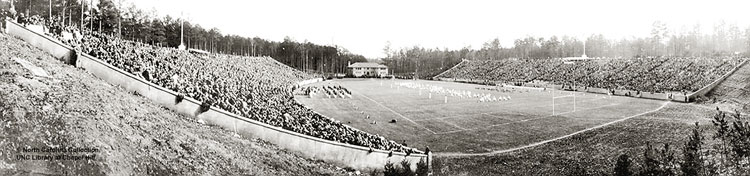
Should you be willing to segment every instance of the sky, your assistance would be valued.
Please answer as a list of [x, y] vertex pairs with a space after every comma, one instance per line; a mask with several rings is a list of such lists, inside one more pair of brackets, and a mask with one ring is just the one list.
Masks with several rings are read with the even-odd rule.
[[206, 28], [216, 27], [225, 34], [233, 34], [249, 37], [257, 37], [280, 42], [287, 36], [301, 42], [308, 41], [323, 45], [337, 45], [369, 58], [380, 58], [385, 56], [383, 49], [388, 41], [392, 48], [414, 47], [459, 49], [468, 46], [478, 50], [487, 41], [498, 38], [505, 47], [513, 46], [513, 40], [529, 36], [544, 37], [567, 35], [583, 39], [593, 34], [603, 34], [608, 38], [616, 39], [649, 36], [652, 23], [658, 20], [667, 23], [669, 29], [678, 31], [685, 26], [702, 25], [702, 31], [710, 31], [713, 25], [722, 20], [729, 24], [735, 23], [745, 30], [750, 24], [750, 1], [718, 0], [701, 1], [681, 0], [624, 0], [620, 1], [554, 0], [477, 1], [471, 0], [442, 1], [438, 0], [372, 0], [368, 1], [352, 0], [209, 0], [125, 0], [133, 3], [139, 8], [148, 10], [155, 9], [161, 15], [179, 16], [182, 12], [187, 19]]

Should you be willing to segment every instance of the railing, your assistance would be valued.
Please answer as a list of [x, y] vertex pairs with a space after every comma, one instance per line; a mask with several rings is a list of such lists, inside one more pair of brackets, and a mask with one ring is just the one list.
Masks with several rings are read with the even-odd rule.
[[688, 96], [691, 101], [695, 100], [698, 97], [703, 96], [712, 90], [730, 76], [735, 73], [738, 69], [746, 64], [748, 60], [746, 59], [739, 64], [729, 72], [723, 75], [719, 78], [713, 81], [713, 82], [690, 94]]
[[441, 73], [437, 75], [432, 77], [434, 79], [432, 80], [436, 80], [441, 76], [447, 72], [464, 63], [465, 62], [469, 61], [465, 59], [461, 59], [463, 60], [449, 69], [444, 71]]

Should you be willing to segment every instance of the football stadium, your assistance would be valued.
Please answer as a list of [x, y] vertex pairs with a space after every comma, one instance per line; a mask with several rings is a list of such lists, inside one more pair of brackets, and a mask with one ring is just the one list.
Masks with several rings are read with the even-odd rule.
[[340, 122], [371, 133], [381, 134], [393, 140], [407, 143], [411, 147], [424, 148], [428, 147], [439, 155], [467, 155], [484, 154], [513, 151], [573, 133], [586, 130], [661, 109], [669, 102], [665, 101], [606, 95], [602, 94], [515, 86], [511, 87], [493, 86], [437, 81], [401, 80], [344, 79], [317, 83], [310, 86], [317, 87], [342, 87], [351, 92], [351, 96], [329, 98], [324, 92], [307, 97], [297, 96], [298, 100], [319, 113], [336, 119]]
[[417, 46], [394, 49], [387, 43], [384, 57], [375, 59], [352, 53], [343, 47], [296, 41], [290, 38], [278, 41], [221, 33], [216, 29], [205, 29], [182, 18], [151, 16], [133, 6], [125, 13], [115, 1], [0, 1], [2, 28], [0, 35], [0, 125], [2, 129], [0, 175], [409, 175], [750, 175], [750, 128], [746, 115], [750, 101], [750, 27], [743, 31], [736, 24], [715, 26], [713, 33], [670, 33], [661, 21], [653, 22], [652, 36], [634, 39], [608, 39], [599, 34], [580, 39], [575, 37], [517, 38], [512, 46], [501, 47], [499, 39], [490, 40], [480, 49], [431, 49]]

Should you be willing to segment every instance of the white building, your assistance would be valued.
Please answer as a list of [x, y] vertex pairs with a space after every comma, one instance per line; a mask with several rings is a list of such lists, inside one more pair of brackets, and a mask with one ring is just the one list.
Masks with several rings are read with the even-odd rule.
[[351, 64], [347, 67], [350, 74], [356, 77], [383, 77], [387, 75], [388, 75], [388, 70], [387, 66], [380, 64], [376, 63], [364, 62], [356, 62], [358, 63]]

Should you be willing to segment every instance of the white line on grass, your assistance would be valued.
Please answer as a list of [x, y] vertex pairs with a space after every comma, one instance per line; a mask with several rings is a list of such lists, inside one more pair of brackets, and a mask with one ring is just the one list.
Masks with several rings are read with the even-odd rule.
[[[497, 119], [502, 119], [511, 121], [513, 120], [502, 116], [490, 114], [491, 113], [483, 113], [480, 115], [485, 115], [490, 116]], [[523, 115], [525, 114], [517, 113], [517, 115]], [[498, 113], [496, 112], [490, 112], [493, 113]]]
[[445, 120], [441, 120], [445, 123], [451, 125], [459, 129], [463, 130], [467, 130], [467, 129], [457, 125], [453, 123], [449, 122]]
[[[475, 128], [464, 130], [457, 130], [445, 132], [437, 133], [440, 134], [446, 134], [464, 131], [470, 131], [482, 129], [505, 125], [522, 122], [527, 122], [527, 121], [543, 119], [552, 117], [576, 112], [577, 111], [567, 111], [569, 112], [560, 113], [553, 115], [544, 116], [535, 118], [531, 118], [514, 121], [498, 124]], [[589, 108], [582, 109], [577, 112], [579, 112], [587, 110], [596, 109], [612, 106], [618, 105], [620, 104], [608, 104], [610, 105], [606, 105]]]
[[584, 129], [570, 134], [551, 139], [523, 146], [507, 149], [483, 153], [471, 153], [449, 152], [444, 152], [446, 153], [441, 152], [435, 153], [435, 156], [442, 157], [450, 157], [473, 156], [482, 156], [493, 155], [521, 150], [534, 147], [541, 145], [570, 137], [578, 134], [596, 129], [608, 126], [612, 124], [650, 113], [658, 111], [667, 106], [670, 102], [666, 100], [659, 108], [649, 111], [627, 117], [613, 121], [589, 128]]
[[404, 119], [416, 125], [417, 126], [422, 128], [432, 133], [433, 134], [437, 134], [437, 133], [419, 124], [412, 120], [397, 112], [385, 106], [378, 102], [363, 94], [357, 93], [359, 94], [363, 97], [384, 108]]
[[[469, 116], [473, 116], [485, 114], [497, 117], [499, 117], [495, 115], [491, 115], [491, 113], [509, 112], [510, 111], [506, 108], [513, 107], [535, 108], [540, 108], [549, 107], [552, 105], [545, 104], [541, 104], [538, 102], [527, 102], [523, 103], [519, 103], [511, 104], [507, 106], [503, 106], [506, 110], [490, 112], [473, 114], [458, 115], [446, 117], [430, 118], [414, 120], [417, 121], [421, 121], [438, 120], [454, 118]], [[589, 102], [606, 99], [606, 97], [602, 97], [600, 98], [596, 98], [587, 100], [575, 101], [578, 103], [584, 103]], [[571, 102], [567, 102], [565, 103], [560, 103], [556, 105], [563, 105], [574, 104]], [[498, 103], [494, 105], [508, 105], [506, 104], [501, 104]], [[529, 104], [535, 104], [537, 105], [533, 105], [529, 106]]]

